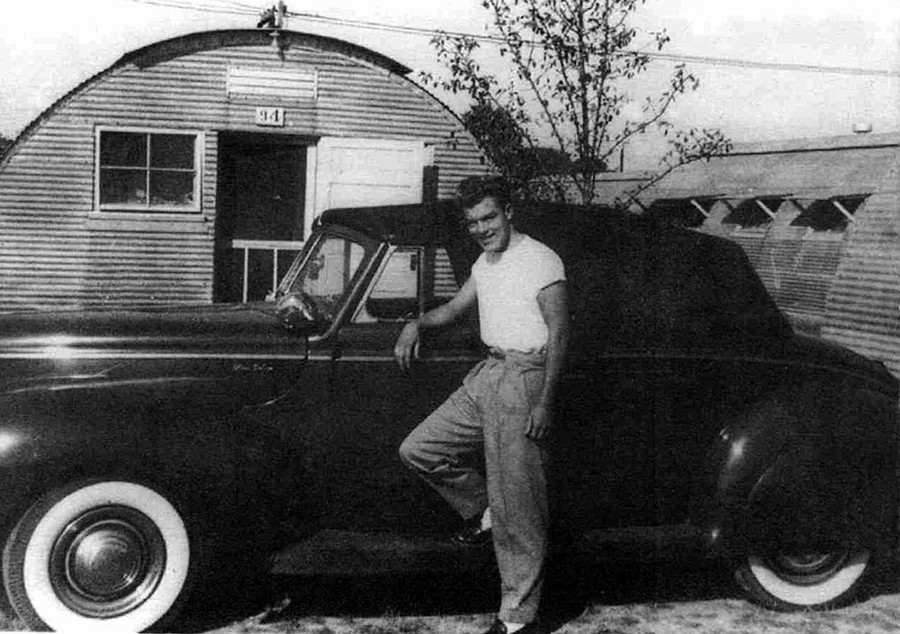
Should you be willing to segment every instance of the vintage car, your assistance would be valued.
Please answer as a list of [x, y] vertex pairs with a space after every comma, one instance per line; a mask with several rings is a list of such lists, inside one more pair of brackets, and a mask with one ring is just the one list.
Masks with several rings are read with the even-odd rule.
[[[281, 554], [271, 562], [298, 571], [353, 570], [353, 554], [384, 565], [431, 565], [442, 557], [464, 562], [479, 558], [442, 538], [459, 527], [451, 509], [401, 464], [396, 450], [406, 434], [453, 390], [483, 353], [475, 319], [426, 336], [411, 371], [402, 371], [392, 357], [393, 344], [405, 321], [452, 296], [478, 251], [447, 204], [326, 211], [270, 301], [238, 305], [17, 313], [0, 316], [0, 527], [3, 537], [3, 582], [9, 603], [30, 628], [129, 631], [165, 626], [175, 616], [205, 566], [230, 556]], [[749, 598], [774, 609], [802, 609], [839, 605], [855, 594], [880, 555], [892, 556], [897, 546], [898, 381], [881, 365], [828, 342], [796, 334], [765, 291], [739, 246], [722, 239], [604, 210], [546, 206], [518, 218], [523, 228], [554, 247], [567, 263], [574, 328], [570, 359], [556, 409], [551, 480], [555, 552], [577, 552], [611, 529], [643, 527], [687, 540], [699, 553], [730, 564]]]

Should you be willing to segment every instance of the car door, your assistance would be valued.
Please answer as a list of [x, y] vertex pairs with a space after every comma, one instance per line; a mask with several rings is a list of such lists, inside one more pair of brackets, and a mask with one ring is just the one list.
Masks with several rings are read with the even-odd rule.
[[321, 502], [328, 523], [336, 527], [421, 532], [444, 530], [453, 519], [446, 504], [400, 462], [398, 450], [404, 438], [460, 385], [464, 375], [479, 358], [478, 339], [465, 324], [439, 332], [423, 332], [418, 356], [409, 370], [401, 370], [392, 353], [397, 339], [408, 318], [417, 316], [426, 303], [425, 281], [429, 278], [422, 269], [424, 249], [416, 247], [395, 248], [388, 254], [350, 322], [342, 326], [329, 351], [329, 419], [323, 432], [328, 436], [330, 473]]

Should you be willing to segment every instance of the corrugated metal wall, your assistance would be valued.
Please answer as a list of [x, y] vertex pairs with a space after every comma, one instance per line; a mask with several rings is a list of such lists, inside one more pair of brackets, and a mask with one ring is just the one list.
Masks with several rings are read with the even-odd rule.
[[854, 226], [837, 270], [828, 300], [822, 334], [826, 338], [836, 341], [870, 357], [885, 362], [895, 375], [900, 376], [900, 283], [900, 195], [897, 191], [897, 185], [900, 180], [896, 166], [885, 185], [885, 193], [873, 195], [865, 204], [865, 211]]
[[[178, 50], [191, 50], [190, 35], [177, 44], [181, 49], [154, 51], [156, 64], [146, 65], [153, 54], [126, 59], [77, 88], [29, 127], [0, 166], [0, 293], [0, 310], [58, 305], [145, 304], [161, 301], [185, 303], [211, 302], [217, 171], [217, 132], [224, 131], [270, 132], [315, 137], [334, 136], [421, 140], [433, 146], [439, 197], [449, 197], [462, 177], [485, 171], [476, 145], [458, 120], [429, 94], [400, 75], [356, 55], [349, 44], [345, 54], [335, 42], [301, 34], [281, 34], [288, 45], [282, 62], [272, 45], [235, 46], [245, 33], [248, 41], [259, 42], [258, 32], [223, 32], [228, 46], [178, 55]], [[134, 214], [94, 211], [95, 131], [98, 125], [193, 131], [204, 134], [201, 214]], [[228, 99], [225, 91], [229, 66], [249, 67], [299, 67], [318, 71], [318, 100], [296, 102]], [[286, 127], [262, 130], [254, 125], [256, 106], [284, 107]]]
[[[900, 134], [885, 134], [756, 144], [737, 149], [735, 153], [673, 173], [650, 197], [662, 200], [719, 199], [698, 229], [730, 238], [743, 246], [760, 276], [778, 304], [800, 329], [840, 343], [869, 357], [882, 361], [900, 377]], [[757, 224], [752, 220], [731, 224], [722, 221], [740, 204], [762, 199], [779, 200], [778, 206], [769, 205], [775, 217]], [[821, 217], [824, 212], [835, 214], [835, 201], [849, 209], [853, 218], [837, 223]], [[795, 222], [802, 213], [813, 222]]]
[[780, 307], [799, 319], [821, 319], [824, 314], [827, 296], [843, 250], [844, 233], [830, 232], [816, 232], [790, 224], [802, 211], [793, 201], [785, 201], [772, 210], [776, 212], [776, 219], [760, 227], [744, 228], [728, 228], [722, 225], [714, 213], [702, 226], [703, 230], [725, 236], [741, 244], [753, 263], [761, 279]]

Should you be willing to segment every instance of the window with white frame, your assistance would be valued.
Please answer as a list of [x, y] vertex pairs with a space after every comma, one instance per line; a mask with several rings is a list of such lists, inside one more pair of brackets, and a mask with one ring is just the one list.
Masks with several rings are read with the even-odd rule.
[[148, 212], [195, 212], [200, 210], [199, 174], [200, 156], [200, 135], [195, 133], [119, 130], [104, 129], [98, 132], [97, 198], [100, 210]]

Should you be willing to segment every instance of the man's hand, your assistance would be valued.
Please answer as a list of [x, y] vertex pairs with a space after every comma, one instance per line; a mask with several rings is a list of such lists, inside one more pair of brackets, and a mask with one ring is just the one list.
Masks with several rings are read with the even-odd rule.
[[419, 336], [419, 328], [418, 321], [414, 320], [407, 323], [404, 327], [395, 345], [394, 352], [394, 356], [402, 370], [408, 370], [410, 366], [412, 358], [418, 356]]
[[532, 410], [525, 431], [526, 436], [534, 440], [544, 440], [549, 436], [551, 425], [551, 414], [550, 410], [546, 405], [538, 404]]

